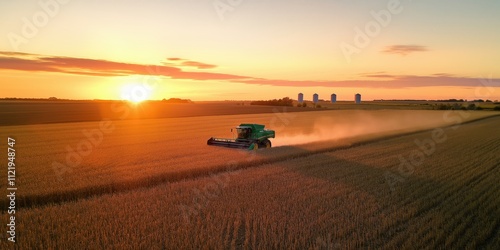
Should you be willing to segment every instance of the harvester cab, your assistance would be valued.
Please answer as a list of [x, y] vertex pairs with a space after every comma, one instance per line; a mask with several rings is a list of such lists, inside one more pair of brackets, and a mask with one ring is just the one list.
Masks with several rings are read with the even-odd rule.
[[[249, 139], [251, 137], [252, 129], [247, 127], [238, 127], [236, 128], [237, 132], [237, 139]], [[232, 128], [231, 131], [233, 130]]]
[[265, 125], [255, 124], [241, 124], [236, 127], [236, 139], [216, 138], [212, 137], [207, 141], [207, 145], [221, 146], [225, 147], [247, 149], [252, 150], [256, 150], [260, 148], [270, 148], [272, 144], [271, 143], [270, 138], [275, 138], [275, 131], [267, 129], [265, 129]]

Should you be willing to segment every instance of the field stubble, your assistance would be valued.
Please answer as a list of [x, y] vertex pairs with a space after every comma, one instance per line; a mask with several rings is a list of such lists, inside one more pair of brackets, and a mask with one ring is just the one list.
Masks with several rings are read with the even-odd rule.
[[495, 249], [500, 243], [500, 217], [499, 210], [500, 170], [498, 148], [500, 137], [498, 132], [499, 116], [461, 126], [457, 129], [445, 128], [447, 139], [408, 176], [392, 190], [384, 177], [387, 172], [395, 171], [400, 163], [396, 155], [407, 155], [416, 147], [413, 141], [430, 137], [430, 131], [392, 137], [353, 147], [338, 150], [312, 153], [304, 145], [286, 148], [300, 152], [309, 152], [309, 156], [297, 157], [239, 171], [226, 179], [222, 188], [212, 187], [211, 197], [186, 221], [180, 205], [196, 206], [194, 190], [202, 190], [211, 184], [217, 176], [205, 177], [164, 184], [151, 188], [137, 189], [124, 193], [104, 195], [67, 203], [24, 209], [19, 214], [19, 231], [23, 233], [19, 248], [97, 248], [120, 249], [140, 248], [217, 249], [233, 248], [270, 249], [381, 248], [478, 248]]
[[[123, 191], [230, 170], [283, 160], [337, 147], [348, 147], [353, 144], [397, 134], [453, 124], [453, 119], [443, 119], [444, 112], [436, 111], [417, 111], [383, 110], [381, 111], [326, 111], [293, 113], [216, 116], [138, 120], [112, 121], [108, 125], [109, 133], [102, 133], [101, 141], [87, 151], [86, 147], [79, 161], [74, 157], [74, 153], [82, 143], [92, 141], [82, 131], [90, 131], [99, 129], [99, 122], [88, 122], [4, 127], [2, 132], [15, 137], [17, 142], [19, 180], [24, 190], [19, 196], [20, 205], [26, 207], [87, 197], [104, 193]], [[229, 129], [243, 122], [261, 123], [277, 131], [277, 138], [272, 140], [274, 145], [278, 147], [253, 153], [245, 151], [206, 146], [206, 141], [210, 136], [233, 137]], [[492, 112], [470, 112], [464, 121], [490, 116]]]

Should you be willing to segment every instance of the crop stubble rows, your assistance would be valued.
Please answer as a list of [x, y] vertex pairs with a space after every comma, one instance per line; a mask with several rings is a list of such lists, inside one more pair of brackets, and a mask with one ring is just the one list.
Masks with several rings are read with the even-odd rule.
[[47, 248], [60, 247], [78, 248], [90, 243], [90, 247], [125, 248], [134, 243], [147, 248], [198, 248], [202, 246], [210, 248], [321, 248], [327, 246], [354, 248], [365, 247], [399, 248], [403, 246], [423, 248], [445, 247], [450, 248], [480, 247], [493, 248], [499, 244], [499, 198], [500, 156], [499, 152], [500, 134], [497, 129], [500, 119], [496, 117], [460, 126], [458, 130], [446, 129], [447, 141], [437, 146], [436, 152], [425, 159], [404, 182], [398, 183], [392, 192], [383, 175], [388, 171], [394, 171], [399, 163], [396, 154], [406, 155], [417, 147], [411, 142], [431, 136], [429, 131], [377, 141], [364, 145], [330, 152], [318, 153], [243, 170], [227, 177], [223, 188], [216, 189], [211, 197], [186, 221], [179, 206], [184, 204], [199, 205], [193, 202], [195, 195], [192, 190], [201, 190], [212, 183], [214, 176], [161, 185], [151, 188], [132, 190], [126, 193], [105, 195], [75, 202], [24, 209], [20, 215], [19, 230], [23, 232], [22, 246]]
[[[102, 142], [95, 146], [88, 156], [82, 156], [81, 162], [74, 167], [67, 163], [68, 147], [76, 151], [79, 144], [89, 140], [81, 131], [99, 129], [99, 123], [95, 122], [18, 126], [5, 127], [1, 133], [14, 134], [18, 143], [18, 159], [20, 179], [23, 184], [23, 191], [19, 196], [19, 204], [26, 207], [83, 198], [104, 193], [109, 193], [156, 185], [166, 182], [201, 176], [230, 169], [246, 167], [285, 159], [335, 147], [345, 147], [357, 142], [370, 139], [382, 138], [388, 135], [414, 131], [450, 123], [442, 120], [443, 112], [435, 111], [407, 111], [390, 110], [386, 111], [335, 111], [290, 113], [282, 119], [278, 119], [276, 114], [264, 114], [178, 118], [143, 120], [114, 121], [110, 124], [114, 129], [109, 133], [103, 133]], [[229, 128], [243, 122], [254, 122], [266, 124], [277, 131], [277, 138], [272, 141], [277, 145], [293, 145], [284, 147], [280, 147], [250, 155], [246, 152], [206, 146], [206, 139], [215, 135], [230, 137]], [[490, 112], [472, 114], [468, 119], [475, 119], [491, 115]], [[316, 142], [307, 146], [294, 146], [294, 144], [302, 142]], [[67, 167], [54, 169], [54, 161]], [[318, 140], [338, 140], [335, 142], [317, 143]]]

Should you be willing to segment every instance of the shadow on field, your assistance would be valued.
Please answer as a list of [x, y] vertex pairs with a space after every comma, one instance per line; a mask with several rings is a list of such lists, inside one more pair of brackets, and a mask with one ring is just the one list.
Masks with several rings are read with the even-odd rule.
[[[418, 190], [412, 189], [414, 187], [424, 187], [435, 192], [442, 193], [449, 188], [445, 184], [413, 176], [406, 177], [400, 182], [393, 183], [394, 187], [393, 192], [388, 181], [396, 181], [385, 176], [390, 173], [388, 168], [372, 166], [353, 161], [337, 158], [327, 153], [321, 153], [308, 157], [298, 164], [291, 162], [285, 162], [281, 164], [291, 171], [306, 177], [329, 182], [334, 187], [345, 189], [346, 193], [334, 198], [343, 201], [346, 206], [341, 208], [347, 216], [359, 217], [359, 221], [362, 225], [342, 238], [346, 239], [353, 238], [364, 247], [384, 247], [389, 240], [398, 232], [408, 233], [409, 221], [420, 215], [416, 213], [410, 217], [404, 216], [400, 218], [397, 214], [403, 212], [399, 210], [410, 208], [423, 213], [440, 204], [428, 202], [427, 197], [417, 197]], [[389, 218], [392, 222], [390, 226], [380, 231], [378, 236], [373, 238], [358, 236], [376, 228], [379, 224], [383, 224], [381, 220]], [[351, 207], [366, 207], [366, 211], [358, 213]], [[337, 222], [333, 219], [329, 227], [334, 228]], [[336, 207], [328, 208], [328, 202], [325, 202], [325, 209], [340, 209]], [[367, 221], [366, 217], [370, 217], [371, 221]]]
[[[152, 187], [182, 180], [208, 177], [212, 174], [251, 168], [264, 168], [271, 164], [283, 166], [289, 171], [303, 176], [347, 187], [351, 192], [337, 198], [355, 202], [363, 210], [363, 202], [372, 202], [374, 211], [365, 211], [364, 216], [374, 216], [358, 229], [365, 233], [373, 229], [376, 233], [360, 239], [358, 231], [350, 231], [345, 237], [356, 237], [365, 246], [374, 247], [385, 246], [389, 241], [392, 247], [398, 247], [405, 244], [418, 241], [418, 237], [426, 237], [420, 246], [445, 246], [449, 235], [458, 234], [461, 243], [449, 246], [463, 247], [475, 240], [478, 246], [488, 246], [498, 239], [500, 213], [497, 209], [499, 205], [493, 187], [499, 187], [491, 180], [500, 176], [498, 162], [474, 176], [466, 176], [459, 184], [452, 178], [437, 181], [420, 177], [416, 174], [396, 177], [387, 175], [388, 173], [398, 175], [397, 166], [365, 164], [336, 157], [336, 152], [349, 149], [357, 150], [357, 147], [380, 141], [391, 143], [388, 139], [422, 133], [423, 131], [397, 135], [355, 143], [338, 145], [317, 150], [310, 150], [296, 146], [287, 146], [258, 151], [256, 160], [240, 162], [234, 165], [220, 165], [188, 171], [162, 174], [147, 178], [123, 182], [119, 182], [76, 190], [26, 197], [19, 196], [19, 203], [22, 208], [41, 206], [52, 203], [60, 203], [112, 193], [119, 193], [140, 188]], [[475, 157], [479, 159], [483, 156], [479, 151], [477, 155], [463, 154], [443, 164], [454, 166], [453, 171], [460, 171], [464, 157]], [[492, 135], [487, 131], [496, 131], [498, 118], [488, 120], [489, 126], [481, 136], [496, 136], [500, 139], [499, 134]], [[442, 164], [439, 160], [431, 164], [426, 163], [419, 167], [419, 171], [433, 171], [433, 165]], [[255, 153], [247, 152], [243, 155], [235, 150], [235, 157], [248, 157]], [[458, 133], [468, 135], [468, 128], [464, 125]], [[382, 157], [390, 158], [396, 156], [391, 152], [386, 152]], [[452, 147], [453, 141], [447, 141], [441, 147]], [[357, 215], [347, 207], [346, 211], [357, 217]], [[395, 181], [393, 191], [389, 181]], [[325, 203], [325, 209], [335, 209]], [[5, 208], [8, 201], [2, 200], [2, 204]], [[481, 147], [471, 143], [470, 147]], [[428, 236], [421, 230], [428, 230]], [[475, 126], [469, 130], [476, 130]], [[452, 131], [448, 135], [456, 133]]]
[[[346, 214], [355, 213], [349, 210], [350, 205], [363, 207], [365, 202], [376, 201], [376, 209], [359, 216], [370, 216], [371, 220], [360, 219], [362, 224], [343, 239], [356, 238], [362, 247], [387, 247], [389, 242], [391, 247], [414, 246], [417, 242], [420, 246], [449, 247], [478, 247], [482, 248], [497, 245], [500, 232], [500, 213], [498, 201], [492, 189], [496, 179], [500, 178], [500, 164], [482, 166], [474, 176], [464, 176], [465, 166], [461, 165], [464, 157], [484, 157], [484, 155], [462, 155], [445, 163], [457, 168], [446, 172], [437, 172], [439, 181], [422, 177], [418, 174], [401, 174], [394, 165], [369, 165], [354, 161], [337, 158], [333, 152], [338, 150], [320, 153], [308, 152], [302, 149], [302, 155], [310, 155], [299, 160], [285, 161], [278, 163], [289, 171], [311, 178], [329, 182], [329, 183], [348, 188], [352, 193], [337, 197], [357, 204], [347, 204]], [[426, 162], [416, 168], [420, 171], [432, 171], [435, 166], [441, 162]], [[454, 142], [448, 141], [444, 147], [451, 147]], [[358, 237], [371, 230], [368, 237]], [[397, 157], [388, 152], [386, 158]], [[334, 229], [336, 221], [332, 221], [330, 226]], [[345, 196], [356, 196], [353, 200]], [[324, 208], [329, 210], [327, 201]], [[450, 176], [450, 172], [458, 173]], [[454, 132], [447, 128], [450, 134]], [[490, 136], [486, 133], [482, 135]]]

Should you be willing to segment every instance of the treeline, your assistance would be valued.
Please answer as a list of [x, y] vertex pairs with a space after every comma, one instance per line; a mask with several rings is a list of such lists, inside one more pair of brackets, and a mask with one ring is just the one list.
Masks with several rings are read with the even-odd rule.
[[427, 102], [428, 100], [411, 99], [376, 99], [372, 101], [377, 102], [393, 102], [391, 101], [398, 102]]
[[381, 102], [396, 101], [396, 102], [400, 101], [406, 102], [410, 101], [417, 102], [451, 102], [455, 103], [460, 102], [469, 102], [486, 103], [490, 103], [494, 102], [496, 104], [500, 104], [500, 102], [497, 101], [499, 100], [491, 101], [493, 100], [474, 99], [476, 100], [456, 99], [451, 99], [433, 100], [413, 99], [376, 99], [375, 102]]
[[[486, 109], [482, 107], [473, 103], [469, 104], [466, 106], [461, 104], [455, 103], [453, 104], [437, 104], [433, 105], [433, 109], [438, 110], [483, 110]], [[493, 110], [498, 111], [500, 111], [500, 106], [495, 106], [493, 109]]]
[[6, 97], [4, 98], [0, 98], [0, 100], [7, 100], [14, 101], [12, 100], [21, 101], [48, 101], [46, 100], [55, 101], [67, 101], [71, 99], [62, 99], [54, 97], [44, 98], [24, 98], [10, 97]]
[[436, 100], [436, 102], [472, 102], [483, 103], [483, 102], [487, 103], [491, 103], [494, 101], [488, 100], [479, 99], [471, 100], [467, 101], [469, 100], [459, 99], [447, 99], [443, 100]]
[[161, 100], [163, 101], [161, 102], [172, 103], [191, 103], [193, 102], [189, 99], [174, 98], [166, 99], [165, 98]]
[[265, 100], [253, 101], [249, 104], [254, 105], [260, 105], [279, 106], [293, 106], [293, 100], [288, 97], [283, 97], [285, 98], [279, 99]]

